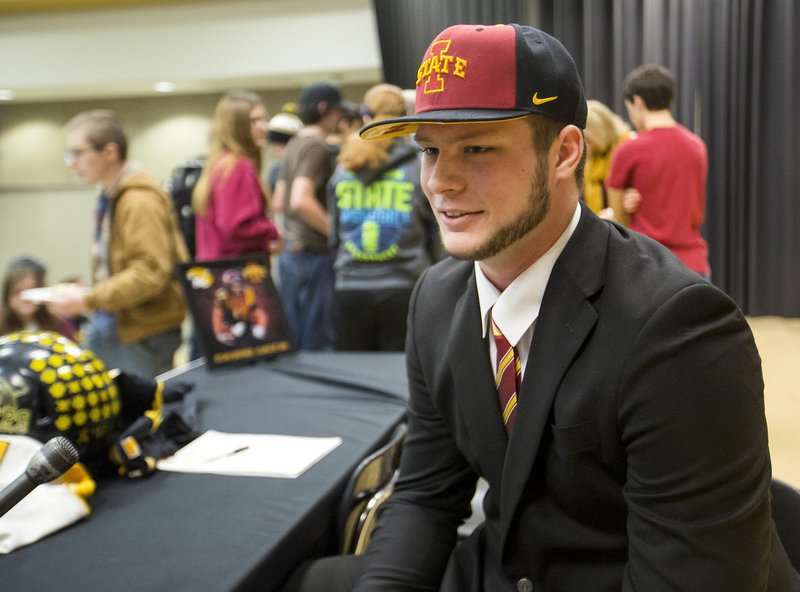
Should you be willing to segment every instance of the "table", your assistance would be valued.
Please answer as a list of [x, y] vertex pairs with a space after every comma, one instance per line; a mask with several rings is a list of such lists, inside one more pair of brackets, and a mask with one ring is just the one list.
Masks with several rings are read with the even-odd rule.
[[100, 481], [91, 502], [91, 517], [32, 545], [0, 557], [0, 589], [9, 591], [42, 592], [149, 591], [155, 592], [257, 590], [265, 592], [276, 589], [297, 563], [310, 556], [335, 549], [331, 530], [346, 481], [358, 461], [375, 448], [404, 416], [407, 392], [403, 354], [298, 352], [242, 367], [209, 369], [201, 365], [170, 379], [193, 382], [199, 396], [201, 429], [308, 436], [341, 436], [343, 443], [296, 480], [158, 472], [140, 481], [116, 478]]

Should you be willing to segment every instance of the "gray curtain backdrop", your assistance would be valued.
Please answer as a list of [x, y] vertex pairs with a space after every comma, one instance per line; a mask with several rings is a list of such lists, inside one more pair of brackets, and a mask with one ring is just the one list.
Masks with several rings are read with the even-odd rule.
[[643, 63], [660, 63], [672, 70], [679, 88], [672, 110], [679, 121], [704, 139], [710, 152], [705, 235], [709, 243], [713, 283], [731, 295], [748, 315], [800, 316], [800, 59], [800, 3], [792, 0], [507, 0], [374, 0], [387, 81], [412, 89], [420, 58], [431, 39], [442, 29], [454, 23], [498, 23], [519, 22], [534, 25], [558, 37], [575, 57], [588, 97], [600, 100], [625, 117], [620, 85], [627, 72]]
[[800, 119], [797, 102], [800, 97], [800, 5], [793, 0], [541, 0], [540, 27], [560, 38], [575, 57], [584, 80], [588, 97], [600, 99], [624, 116], [620, 85], [626, 73], [641, 63], [660, 63], [673, 70], [679, 91], [672, 109], [677, 119], [704, 139], [710, 152], [705, 235], [709, 243], [713, 282], [731, 295], [748, 315], [800, 316], [800, 141]]
[[415, 88], [416, 74], [423, 54], [431, 41], [440, 31], [454, 24], [485, 24], [525, 22], [530, 12], [526, 8], [527, 2], [513, 0], [373, 0], [377, 21], [383, 64], [385, 81], [409, 89]]

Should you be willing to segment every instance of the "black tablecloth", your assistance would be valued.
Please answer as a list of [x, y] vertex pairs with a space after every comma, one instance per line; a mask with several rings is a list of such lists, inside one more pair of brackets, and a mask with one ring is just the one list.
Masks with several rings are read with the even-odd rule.
[[242, 367], [209, 370], [201, 365], [173, 378], [194, 383], [199, 398], [201, 428], [230, 432], [343, 437], [343, 443], [297, 479], [281, 479], [158, 472], [137, 482], [114, 478], [101, 480], [91, 501], [91, 517], [32, 545], [0, 557], [0, 590], [12, 592], [86, 591], [184, 591], [273, 590], [296, 564], [309, 555], [331, 549], [334, 520], [345, 482], [358, 461], [385, 439], [404, 414], [407, 388], [402, 354], [360, 354], [302, 352]]

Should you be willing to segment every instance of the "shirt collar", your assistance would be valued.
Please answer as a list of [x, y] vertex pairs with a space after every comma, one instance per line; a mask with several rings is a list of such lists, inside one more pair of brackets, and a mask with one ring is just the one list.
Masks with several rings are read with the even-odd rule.
[[474, 264], [484, 339], [487, 333], [490, 313], [496, 324], [512, 346], [516, 346], [520, 339], [538, 317], [544, 293], [554, 265], [576, 228], [580, 218], [580, 206], [576, 206], [572, 219], [565, 230], [548, 251], [524, 271], [501, 293], [484, 275], [477, 260]]
[[134, 173], [134, 171], [131, 165], [126, 163], [121, 170], [119, 174], [111, 186], [107, 188], [101, 187], [101, 194], [111, 201], [115, 200], [119, 193], [120, 188], [123, 182]]

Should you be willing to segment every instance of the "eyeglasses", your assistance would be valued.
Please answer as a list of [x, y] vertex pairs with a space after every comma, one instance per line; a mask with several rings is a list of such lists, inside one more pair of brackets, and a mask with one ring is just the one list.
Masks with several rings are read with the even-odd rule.
[[97, 150], [93, 147], [87, 147], [81, 148], [71, 149], [65, 152], [64, 157], [64, 162], [69, 166], [73, 164], [84, 154], [88, 152], [96, 152]]

